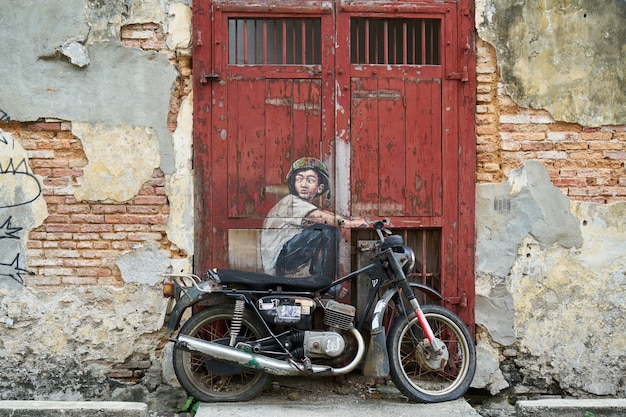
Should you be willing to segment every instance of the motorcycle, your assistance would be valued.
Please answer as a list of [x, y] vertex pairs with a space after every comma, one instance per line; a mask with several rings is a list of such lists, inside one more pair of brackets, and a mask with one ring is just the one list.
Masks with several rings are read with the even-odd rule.
[[[267, 384], [270, 375], [289, 376], [328, 376], [345, 375], [360, 368], [364, 375], [374, 378], [390, 378], [401, 393], [411, 401], [432, 403], [458, 399], [468, 390], [476, 369], [476, 349], [469, 329], [456, 314], [437, 304], [420, 305], [415, 294], [421, 292], [439, 300], [445, 299], [437, 291], [423, 284], [410, 282], [406, 277], [415, 265], [414, 250], [404, 245], [402, 236], [392, 234], [380, 220], [373, 224], [379, 239], [371, 249], [372, 263], [334, 281], [324, 276], [301, 278], [278, 277], [259, 273], [226, 269], [209, 269], [204, 280], [193, 274], [164, 274], [169, 280], [163, 284], [164, 296], [173, 298], [175, 302], [169, 314], [168, 333], [171, 337], [180, 326], [178, 333], [169, 340], [174, 343], [173, 356], [174, 371], [181, 385], [189, 395], [202, 402], [248, 401], [259, 395]], [[364, 309], [358, 317], [354, 306], [323, 297], [332, 288], [358, 276], [366, 276], [371, 284]], [[190, 307], [193, 313], [180, 328], [182, 316]], [[369, 344], [363, 337], [369, 332]]]

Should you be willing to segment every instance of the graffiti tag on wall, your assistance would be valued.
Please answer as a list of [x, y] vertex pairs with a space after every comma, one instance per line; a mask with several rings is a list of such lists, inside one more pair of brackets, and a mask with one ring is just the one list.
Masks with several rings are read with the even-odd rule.
[[1, 109], [0, 110], [0, 121], [9, 122], [11, 120], [8, 114]]
[[[40, 197], [42, 193], [41, 183], [29, 168], [26, 152], [21, 146], [10, 134], [0, 131], [0, 283], [4, 277], [24, 285], [24, 276], [32, 273], [26, 269], [24, 238], [28, 232], [23, 223], [30, 223], [28, 229], [32, 228], [34, 204]], [[0, 117], [4, 117], [1, 111]]]

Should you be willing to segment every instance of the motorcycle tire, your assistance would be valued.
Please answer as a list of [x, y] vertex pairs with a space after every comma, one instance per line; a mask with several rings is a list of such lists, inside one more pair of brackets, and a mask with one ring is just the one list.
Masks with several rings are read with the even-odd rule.
[[[269, 375], [263, 372], [208, 358], [204, 355], [175, 347], [173, 355], [173, 367], [178, 380], [187, 393], [195, 399], [204, 402], [232, 402], [247, 401], [259, 395], [266, 386]], [[230, 329], [235, 305], [221, 305], [208, 308], [195, 313], [182, 327], [179, 334], [185, 335], [206, 340], [218, 340], [223, 343], [230, 338]], [[242, 341], [261, 338], [263, 334], [263, 327], [248, 311], [244, 311], [241, 329], [237, 340]]]
[[471, 384], [476, 368], [476, 348], [468, 328], [456, 314], [440, 306], [434, 305], [426, 305], [421, 308], [436, 337], [445, 344], [447, 351], [447, 361], [435, 356], [420, 325], [417, 317], [410, 311], [400, 315], [395, 319], [388, 335], [387, 343], [390, 363], [390, 377], [398, 389], [411, 401], [432, 403], [455, 400], [463, 396]]

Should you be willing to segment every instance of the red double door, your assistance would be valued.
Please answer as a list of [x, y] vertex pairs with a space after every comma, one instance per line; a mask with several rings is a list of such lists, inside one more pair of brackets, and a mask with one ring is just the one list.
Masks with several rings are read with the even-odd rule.
[[[414, 247], [420, 264], [413, 277], [437, 287], [464, 319], [473, 323], [474, 273], [474, 178], [475, 174], [473, 12], [469, 1], [452, 2], [308, 1], [220, 1], [200, 0], [194, 3], [194, 149], [196, 224], [195, 272], [214, 266], [261, 271], [259, 239], [265, 217], [277, 201], [290, 192], [285, 181], [291, 162], [306, 155], [320, 159], [329, 167], [332, 199], [316, 203], [346, 217], [385, 218]], [[343, 230], [339, 253], [342, 272], [354, 269], [359, 241], [373, 238], [370, 231]]]

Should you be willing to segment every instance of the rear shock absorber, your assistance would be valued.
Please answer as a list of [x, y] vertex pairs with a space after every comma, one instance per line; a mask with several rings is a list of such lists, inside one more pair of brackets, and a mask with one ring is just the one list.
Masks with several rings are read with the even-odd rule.
[[241, 329], [245, 304], [244, 300], [238, 299], [235, 302], [233, 315], [230, 332], [230, 339], [229, 346], [234, 347], [240, 331]]

